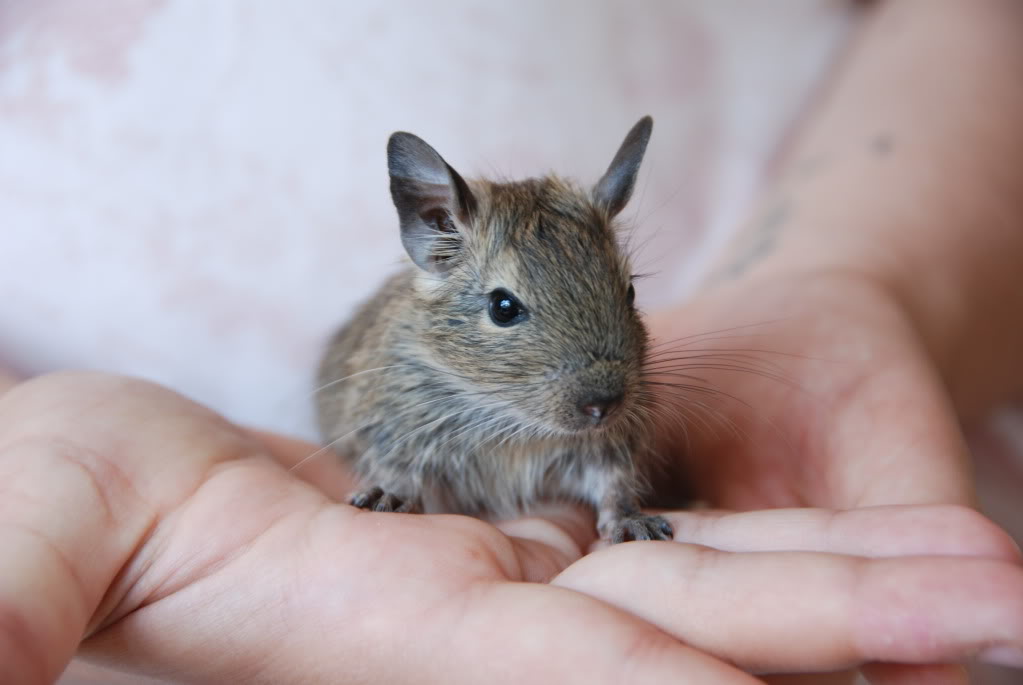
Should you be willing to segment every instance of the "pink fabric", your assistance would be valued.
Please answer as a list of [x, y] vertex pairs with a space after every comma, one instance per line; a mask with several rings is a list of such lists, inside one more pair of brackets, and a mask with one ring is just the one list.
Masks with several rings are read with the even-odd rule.
[[[71, 366], [103, 369], [154, 378], [240, 421], [312, 437], [309, 394], [315, 361], [327, 334], [394, 268], [402, 255], [387, 187], [384, 145], [390, 131], [406, 128], [424, 137], [464, 174], [530, 175], [553, 169], [591, 183], [602, 172], [627, 128], [644, 113], [655, 115], [655, 133], [629, 214], [636, 227], [640, 269], [658, 274], [642, 283], [640, 302], [652, 307], [687, 291], [740, 216], [782, 136], [820, 81], [856, 18], [856, 5], [839, 0], [636, 2], [621, 0], [393, 2], [137, 0], [0, 0], [0, 358], [29, 374]], [[1008, 411], [978, 440], [979, 473], [991, 513], [1021, 536], [1020, 496], [1023, 486], [1023, 423]]]
[[308, 399], [313, 364], [328, 332], [395, 267], [403, 255], [388, 191], [384, 147], [390, 132], [407, 128], [429, 140], [462, 174], [530, 175], [553, 169], [591, 183], [600, 176], [628, 128], [644, 113], [655, 115], [654, 137], [628, 217], [636, 224], [640, 268], [660, 275], [642, 284], [640, 302], [656, 306], [691, 285], [708, 253], [723, 241], [760, 177], [765, 161], [841, 42], [853, 14], [843, 1], [796, 0], [779, 9], [740, 1], [636, 4], [622, 1], [386, 3], [194, 1], [0, 2], [0, 213], [5, 241], [0, 263], [0, 356], [31, 374], [61, 367], [94, 367], [149, 377], [183, 391], [238, 420], [311, 436]]

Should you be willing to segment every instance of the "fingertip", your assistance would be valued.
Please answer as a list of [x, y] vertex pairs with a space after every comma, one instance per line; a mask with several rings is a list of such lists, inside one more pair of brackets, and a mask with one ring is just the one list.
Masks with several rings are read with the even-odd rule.
[[958, 520], [959, 526], [958, 537], [955, 542], [959, 553], [970, 556], [978, 556], [1019, 563], [1023, 560], [1020, 547], [1014, 539], [1002, 528], [977, 510], [963, 506], [948, 506], [948, 515]]
[[829, 519], [828, 536], [831, 540], [847, 542], [834, 550], [869, 556], [958, 556], [977, 557], [1019, 563], [1022, 557], [1018, 546], [1009, 534], [977, 510], [963, 505], [885, 505], [837, 512]]

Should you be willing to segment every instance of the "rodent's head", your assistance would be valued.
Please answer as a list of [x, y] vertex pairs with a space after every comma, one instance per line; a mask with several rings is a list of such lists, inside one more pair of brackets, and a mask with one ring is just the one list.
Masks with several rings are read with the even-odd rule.
[[629, 199], [652, 128], [651, 117], [644, 117], [630, 131], [604, 175], [589, 193], [555, 176], [505, 183], [478, 181], [467, 183], [434, 149], [414, 135], [400, 132], [389, 138], [388, 154], [392, 196], [400, 218], [402, 244], [421, 272], [416, 280], [414, 325], [419, 354], [424, 354], [457, 385], [478, 395], [479, 405], [513, 411], [535, 434], [562, 434], [627, 429], [642, 419], [641, 371], [648, 336], [633, 302], [635, 294], [628, 256], [621, 249], [613, 220]]

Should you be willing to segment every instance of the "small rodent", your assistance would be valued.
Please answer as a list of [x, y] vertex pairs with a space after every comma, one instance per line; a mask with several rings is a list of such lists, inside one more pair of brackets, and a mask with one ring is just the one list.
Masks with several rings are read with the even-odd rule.
[[672, 528], [664, 518], [640, 512], [653, 398], [643, 367], [649, 337], [635, 305], [629, 258], [620, 246], [614, 219], [629, 200], [653, 125], [649, 115], [632, 127], [608, 168], [590, 193], [555, 175], [512, 182], [465, 180], [431, 147], [413, 134], [398, 131], [390, 137], [387, 149], [391, 194], [398, 213], [402, 243], [413, 263], [389, 280], [332, 339], [319, 368], [318, 419], [325, 442], [350, 460], [367, 488], [351, 497], [352, 505], [376, 511], [429, 511], [505, 518], [526, 511], [536, 502], [554, 500], [582, 501], [596, 508], [598, 533], [612, 542], [671, 539]]

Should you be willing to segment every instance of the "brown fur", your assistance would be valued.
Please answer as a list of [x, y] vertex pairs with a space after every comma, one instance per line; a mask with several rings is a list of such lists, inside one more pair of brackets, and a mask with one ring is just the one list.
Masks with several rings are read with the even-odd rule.
[[[611, 187], [614, 202], [601, 202], [600, 187], [591, 195], [555, 176], [509, 183], [463, 182], [451, 168], [450, 200], [437, 204], [436, 162], [431, 156], [428, 182], [415, 185], [418, 215], [402, 214], [403, 166], [392, 164], [392, 187], [404, 227], [425, 217], [433, 222], [427, 247], [415, 243], [409, 251], [420, 267], [411, 265], [390, 279], [334, 337], [320, 366], [319, 421], [325, 440], [350, 461], [370, 489], [353, 497], [354, 504], [379, 510], [426, 510], [504, 517], [525, 511], [539, 500], [568, 499], [589, 503], [598, 511], [600, 532], [613, 540], [663, 538], [671, 534], [666, 521], [638, 513], [650, 417], [641, 371], [648, 337], [639, 315], [627, 298], [631, 277], [629, 261], [619, 246], [612, 215], [628, 198], [638, 159], [632, 167], [627, 187]], [[488, 318], [489, 293], [498, 287], [513, 293], [528, 310], [528, 321], [502, 328]], [[621, 409], [595, 427], [579, 409], [588, 396], [624, 391]], [[434, 204], [446, 209], [438, 220]]]

